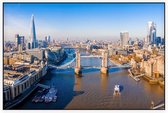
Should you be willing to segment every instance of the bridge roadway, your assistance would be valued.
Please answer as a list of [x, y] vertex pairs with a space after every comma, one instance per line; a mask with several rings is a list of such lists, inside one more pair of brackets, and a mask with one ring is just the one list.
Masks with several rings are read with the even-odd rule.
[[[73, 63], [76, 59], [76, 57], [74, 58], [70, 61], [65, 64], [58, 66], [53, 65], [49, 65], [49, 67], [60, 69], [72, 68], [76, 67], [73, 65]], [[127, 65], [123, 65], [115, 64], [115, 66], [113, 65], [109, 65], [108, 68], [128, 68], [131, 66]], [[82, 69], [95, 68], [101, 69], [100, 68], [102, 67], [100, 66], [82, 66]], [[87, 56], [80, 56], [83, 58], [93, 58], [91, 57], [95, 58], [95, 57], [99, 58], [102, 56], [96, 55], [91, 55]], [[111, 62], [110, 60], [109, 62]]]

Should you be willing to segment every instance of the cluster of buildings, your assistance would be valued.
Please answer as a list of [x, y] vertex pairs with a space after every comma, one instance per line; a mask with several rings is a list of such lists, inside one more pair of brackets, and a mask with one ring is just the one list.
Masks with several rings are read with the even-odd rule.
[[20, 34], [16, 34], [15, 37], [16, 45], [16, 49], [19, 51], [27, 49], [26, 48], [25, 41], [25, 37], [23, 36], [18, 35]]
[[4, 59], [3, 57], [4, 65], [3, 86], [3, 94], [4, 108], [7, 108], [14, 105], [18, 103], [23, 99], [35, 89], [39, 80], [47, 73], [48, 65], [48, 63], [56, 64], [63, 60], [66, 56], [64, 49], [63, 50], [60, 46], [54, 47], [50, 47], [51, 41], [51, 40], [50, 36], [46, 36], [44, 41], [37, 41], [36, 36], [34, 18], [33, 14], [32, 16], [31, 21], [31, 28], [30, 39], [27, 43], [25, 40], [25, 37], [18, 34], [15, 35], [15, 41], [14, 43], [10, 42], [6, 42], [4, 45]]
[[122, 64], [127, 63], [129, 63], [130, 64], [132, 68], [131, 69], [132, 73], [136, 76], [137, 75], [144, 74], [147, 79], [152, 83], [160, 83], [164, 84], [164, 80], [165, 74], [164, 76], [165, 69], [164, 71], [165, 66], [164, 57], [165, 59], [164, 50], [164, 38], [158, 37], [157, 38], [156, 31], [156, 24], [154, 24], [154, 22], [149, 21], [151, 22], [148, 22], [148, 31], [147, 36], [144, 41], [142, 39], [141, 41], [137, 39], [134, 41], [130, 41], [129, 34], [128, 32], [121, 32], [120, 35], [120, 46], [112, 45], [108, 47], [109, 51], [109, 55], [110, 54], [112, 59], [118, 63]]
[[[61, 48], [68, 45], [75, 48], [84, 48], [89, 51], [102, 54], [103, 48], [107, 50], [112, 59], [117, 61], [117, 63], [123, 64], [128, 63], [132, 66], [131, 70], [135, 75], [144, 73], [150, 80], [155, 80], [159, 81], [164, 82], [164, 52], [164, 38], [157, 37], [156, 32], [156, 24], [153, 22], [148, 22], [148, 31], [147, 36], [144, 41], [137, 39], [133, 42], [129, 37], [129, 32], [125, 31], [120, 33], [120, 42], [111, 44], [111, 43], [103, 41], [104, 42], [93, 40], [87, 40], [83, 42], [79, 42], [75, 41], [71, 43], [68, 39], [64, 42], [57, 43], [56, 47], [52, 47], [51, 40], [50, 36], [45, 36], [45, 40], [41, 40], [37, 41], [36, 37], [34, 17], [32, 14], [31, 23], [31, 28], [30, 39], [27, 43], [25, 40], [25, 37], [18, 34], [15, 35], [15, 43], [5, 43], [4, 46], [4, 61], [4, 83], [3, 94], [4, 98], [3, 100], [6, 104], [10, 103], [22, 94], [23, 94], [27, 91], [32, 89], [33, 85], [37, 83], [40, 79], [42, 77], [47, 73], [47, 67], [48, 63], [52, 63], [56, 64], [63, 60], [66, 56], [65, 51]], [[107, 65], [107, 61], [101, 65]]]
[[139, 45], [148, 47], [150, 45], [153, 47], [159, 47], [164, 45], [165, 41], [164, 36], [162, 39], [161, 37], [156, 35], [156, 24], [154, 22], [150, 21], [148, 22], [147, 35], [142, 42], [138, 38], [134, 41], [133, 42], [129, 36], [129, 32], [127, 31], [121, 32], [120, 35], [120, 47], [123, 48], [127, 48], [129, 46], [135, 45]]
[[154, 79], [161, 77], [164, 78], [164, 56], [157, 56], [149, 58], [149, 60], [142, 60], [142, 63], [141, 61], [140, 66], [141, 72], [145, 72], [146, 75]]
[[144, 50], [137, 50], [134, 52], [136, 57], [140, 58], [139, 59], [139, 61], [136, 61], [136, 59], [132, 58], [130, 62], [132, 68], [131, 69], [132, 72], [134, 76], [140, 75], [142, 74], [146, 75], [144, 76], [149, 82], [149, 83], [153, 84], [157, 84], [158, 83], [162, 85], [160, 86], [164, 86], [165, 70], [164, 71], [165, 66], [164, 57], [166, 57], [162, 54], [158, 53], [153, 54], [155, 53], [142, 49]]
[[131, 67], [131, 74], [132, 72], [135, 77], [137, 76], [137, 77], [143, 74], [145, 79], [147, 79], [151, 84], [155, 84], [159, 83], [162, 86], [164, 86], [165, 70], [165, 53], [164, 55], [165, 50], [165, 46], [164, 37], [162, 38], [156, 35], [156, 25], [155, 23], [150, 21], [149, 23], [148, 21], [148, 26], [147, 30], [148, 30], [147, 36], [144, 40], [140, 40], [137, 38], [134, 40], [133, 40], [129, 37], [129, 33], [128, 31], [120, 32], [120, 41], [119, 41], [116, 43], [109, 43], [108, 46], [109, 55], [111, 60], [117, 64], [122, 64], [120, 65], [129, 64]]
[[31, 20], [31, 30], [29, 38], [29, 40], [27, 40], [26, 41], [25, 36], [21, 36], [18, 34], [15, 35], [15, 41], [12, 45], [12, 42], [5, 42], [4, 45], [4, 52], [12, 52], [17, 51], [28, 50], [38, 48], [46, 48], [50, 46], [50, 45], [54, 43], [51, 42], [51, 38], [50, 36], [46, 36], [44, 40], [37, 40], [35, 27], [34, 16], [35, 15], [32, 15]]
[[[33, 84], [36, 84], [40, 79], [42, 77], [47, 73], [47, 63], [45, 60], [41, 60], [34, 56], [26, 52], [23, 52], [19, 53], [14, 53], [10, 54], [8, 53], [4, 54], [4, 66], [3, 85], [4, 83], [3, 94], [4, 98], [3, 99], [5, 107], [11, 104], [17, 98], [27, 95], [27, 94], [24, 93], [28, 90], [32, 91], [33, 87], [34, 88]], [[21, 95], [23, 96], [20, 96]]]

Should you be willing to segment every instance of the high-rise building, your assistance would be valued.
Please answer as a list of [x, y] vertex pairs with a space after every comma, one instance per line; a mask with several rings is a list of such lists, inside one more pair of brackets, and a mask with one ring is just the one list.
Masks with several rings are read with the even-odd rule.
[[128, 44], [130, 45], [133, 45], [133, 42], [131, 38], [128, 40]]
[[45, 39], [46, 42], [49, 43], [51, 42], [50, 36], [46, 36]]
[[45, 40], [47, 43], [47, 36], [45, 36]]
[[165, 45], [165, 38], [161, 38], [161, 45]]
[[157, 37], [156, 40], [156, 44], [158, 47], [159, 43], [161, 46], [161, 37]]
[[50, 36], [47, 37], [48, 43], [52, 42], [51, 41]]
[[42, 40], [39, 40], [38, 43], [38, 47], [41, 48], [46, 48], [47, 46], [47, 42]]
[[29, 50], [30, 49], [37, 48], [38, 46], [38, 44], [36, 38], [35, 25], [34, 19], [34, 15], [32, 15], [31, 20], [31, 28], [30, 37], [30, 41], [28, 45]]
[[129, 37], [129, 32], [121, 32], [120, 35], [120, 43], [121, 47], [125, 47], [123, 46], [128, 45]]
[[24, 36], [19, 36], [19, 34], [16, 34], [15, 37], [16, 45], [17, 49], [19, 49], [19, 45], [21, 45], [22, 49], [23, 48], [25, 41], [25, 40]]
[[56, 42], [55, 38], [54, 40], [53, 38], [53, 44], [57, 43]]
[[148, 39], [147, 40], [147, 44], [153, 44], [151, 45], [156, 44], [156, 24], [154, 22], [150, 21], [148, 23], [148, 29], [147, 33], [148, 31], [147, 35]]

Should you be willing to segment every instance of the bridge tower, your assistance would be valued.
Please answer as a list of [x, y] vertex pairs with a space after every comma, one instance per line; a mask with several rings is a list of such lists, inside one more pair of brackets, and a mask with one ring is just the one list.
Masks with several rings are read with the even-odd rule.
[[78, 75], [81, 74], [81, 70], [80, 59], [80, 51], [78, 49], [76, 52], [76, 60], [75, 73], [76, 74]]
[[104, 50], [103, 52], [102, 50], [102, 62], [101, 69], [101, 73], [106, 74], [108, 73], [108, 50]]

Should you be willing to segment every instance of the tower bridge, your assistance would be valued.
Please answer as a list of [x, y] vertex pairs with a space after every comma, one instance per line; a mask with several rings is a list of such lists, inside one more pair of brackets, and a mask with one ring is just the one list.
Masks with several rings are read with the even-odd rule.
[[[108, 62], [109, 62], [108, 55], [108, 51], [106, 50], [102, 51], [102, 55], [91, 55], [81, 56], [81, 55], [79, 50], [76, 50], [75, 54], [77, 54], [73, 56], [76, 56], [70, 61], [65, 64], [58, 66], [53, 65], [49, 65], [49, 67], [58, 68], [56, 69], [61, 69], [74, 68], [75, 74], [77, 74], [78, 75], [82, 73], [82, 69], [94, 68], [99, 69], [100, 69], [100, 71], [101, 73], [106, 74], [108, 73], [108, 69], [111, 68], [119, 68], [117, 67], [124, 68], [129, 67], [129, 65], [109, 65]], [[101, 61], [101, 65], [99, 66], [81, 66], [81, 58], [99, 58], [103, 59]]]
[[77, 75], [82, 73], [81, 69], [80, 58], [83, 57], [83, 58], [96, 57], [101, 58], [102, 58], [101, 71], [101, 73], [107, 74], [108, 72], [108, 54], [107, 50], [102, 51], [102, 56], [95, 55], [95, 56], [94, 55], [84, 56], [80, 56], [80, 53], [78, 49], [76, 52], [76, 63], [75, 70], [75, 74], [77, 74]]

